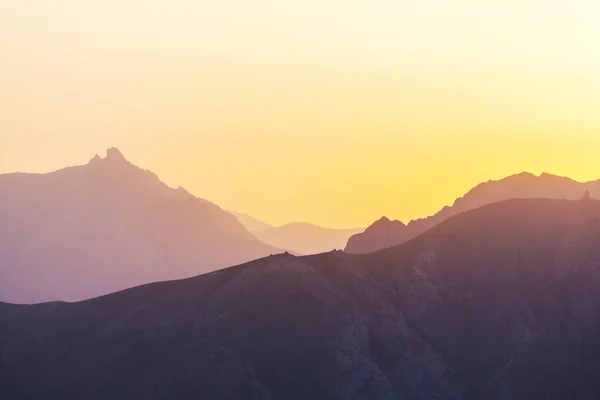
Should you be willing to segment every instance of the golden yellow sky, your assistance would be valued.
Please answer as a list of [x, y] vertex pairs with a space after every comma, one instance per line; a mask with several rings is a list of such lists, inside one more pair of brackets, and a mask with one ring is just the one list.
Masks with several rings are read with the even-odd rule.
[[596, 1], [506, 0], [403, 1], [399, 0], [212, 1], [184, 0], [0, 0], [0, 173], [16, 171], [44, 172], [85, 161], [111, 146], [118, 146], [132, 162], [157, 173], [167, 184], [186, 187], [196, 195], [275, 224], [299, 220], [335, 227], [364, 226], [383, 215], [406, 220], [431, 214], [479, 182], [526, 170], [536, 173], [544, 171], [584, 180], [600, 178], [600, 3]]

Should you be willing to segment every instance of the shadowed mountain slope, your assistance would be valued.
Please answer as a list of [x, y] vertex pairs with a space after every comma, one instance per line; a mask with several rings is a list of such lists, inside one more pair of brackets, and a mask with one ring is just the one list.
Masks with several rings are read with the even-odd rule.
[[426, 233], [402, 245], [371, 254], [357, 255], [335, 252], [306, 257], [278, 255], [186, 280], [152, 284], [79, 303], [53, 303], [28, 306], [0, 304], [0, 377], [10, 384], [10, 399], [193, 399], [474, 399], [499, 400], [512, 399], [600, 399], [600, 384], [596, 376], [600, 366], [600, 245], [600, 205], [597, 201], [531, 200], [510, 200], [475, 209], [451, 218]]
[[0, 301], [27, 303], [58, 300], [76, 301], [147, 283], [193, 276], [237, 263], [259, 258], [280, 251], [259, 241], [234, 218], [214, 204], [195, 197], [182, 189], [170, 189], [151, 172], [142, 170], [128, 162], [117, 149], [110, 149], [104, 159], [97, 156], [86, 165], [67, 168], [48, 174], [26, 174], [20, 173], [0, 175], [0, 285]]
[[400, 244], [424, 232], [452, 216], [471, 209], [496, 202], [510, 199], [527, 198], [565, 199], [578, 200], [586, 190], [595, 198], [600, 197], [600, 181], [581, 183], [568, 178], [544, 173], [538, 176], [528, 173], [521, 173], [496, 181], [490, 181], [478, 185], [472, 189], [464, 196], [457, 199], [451, 207], [447, 206], [434, 215], [426, 218], [411, 221], [405, 226], [399, 221], [391, 221], [385, 217], [372, 225], [363, 233], [357, 234], [350, 238], [345, 249], [349, 253], [368, 253]]

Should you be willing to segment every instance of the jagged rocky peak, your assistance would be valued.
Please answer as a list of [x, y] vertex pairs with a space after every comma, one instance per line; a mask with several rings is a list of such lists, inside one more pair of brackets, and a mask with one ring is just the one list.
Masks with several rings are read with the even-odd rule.
[[[144, 185], [148, 184], [161, 183], [158, 177], [151, 171], [142, 169], [125, 158], [122, 152], [117, 147], [112, 147], [106, 150], [106, 156], [103, 158], [97, 155], [88, 163], [90, 170], [107, 178], [114, 179], [122, 182], [127, 181], [133, 182]], [[181, 197], [187, 197], [186, 193], [179, 193]]]
[[390, 223], [391, 222], [389, 218], [385, 216], [384, 216], [378, 220], [373, 224], [376, 224], [381, 225]]
[[117, 163], [128, 162], [125, 157], [119, 149], [115, 147], [110, 147], [106, 152], [106, 156], [107, 157], [103, 158], [97, 154], [90, 160], [90, 163], [96, 163], [104, 161], [105, 162]]
[[126, 159], [119, 149], [115, 147], [112, 147], [107, 150], [107, 153], [106, 160], [117, 161], [127, 161]]

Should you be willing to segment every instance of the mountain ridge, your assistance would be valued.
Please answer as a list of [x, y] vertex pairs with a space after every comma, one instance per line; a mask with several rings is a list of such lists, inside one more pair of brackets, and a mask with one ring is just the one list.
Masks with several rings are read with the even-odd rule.
[[451, 206], [445, 206], [436, 213], [428, 217], [411, 220], [404, 230], [397, 224], [393, 227], [381, 223], [372, 225], [364, 232], [351, 237], [344, 250], [350, 253], [366, 253], [378, 250], [401, 243], [426, 231], [449, 217], [471, 209], [495, 202], [515, 198], [558, 198], [574, 200], [578, 200], [587, 189], [593, 197], [600, 197], [600, 179], [586, 182], [579, 182], [572, 179], [547, 173], [543, 173], [538, 176], [528, 172], [523, 172], [497, 180], [489, 180], [475, 186], [464, 195], [456, 199]]
[[14, 376], [13, 399], [44, 398], [135, 399], [193, 398], [264, 399], [346, 398], [399, 400], [404, 399], [567, 399], [586, 400], [600, 396], [600, 386], [594, 373], [600, 366], [597, 336], [600, 331], [600, 247], [600, 201], [518, 199], [493, 203], [453, 216], [427, 232], [400, 245], [369, 254], [353, 255], [338, 251], [303, 257], [277, 255], [189, 279], [151, 284], [83, 302], [27, 306], [0, 304], [0, 351], [3, 355], [1, 368]]

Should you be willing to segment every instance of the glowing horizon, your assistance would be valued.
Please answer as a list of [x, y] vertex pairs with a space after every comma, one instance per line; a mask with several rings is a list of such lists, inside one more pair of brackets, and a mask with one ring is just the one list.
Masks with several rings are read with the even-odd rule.
[[298, 220], [338, 228], [365, 226], [384, 215], [404, 221], [433, 214], [480, 182], [526, 171], [538, 174], [546, 172], [586, 181], [600, 178], [600, 112], [600, 47], [595, 43], [600, 36], [600, 4], [593, 1], [488, 1], [401, 1], [333, 0], [325, 4], [312, 0], [296, 4], [263, 0], [251, 3], [237, 0], [219, 2], [116, 0], [0, 0], [0, 44], [3, 56], [0, 73], [0, 172], [45, 172], [84, 162], [112, 145], [121, 149], [130, 162], [153, 171], [170, 186], [179, 186], [226, 209], [246, 213], [274, 225]]

